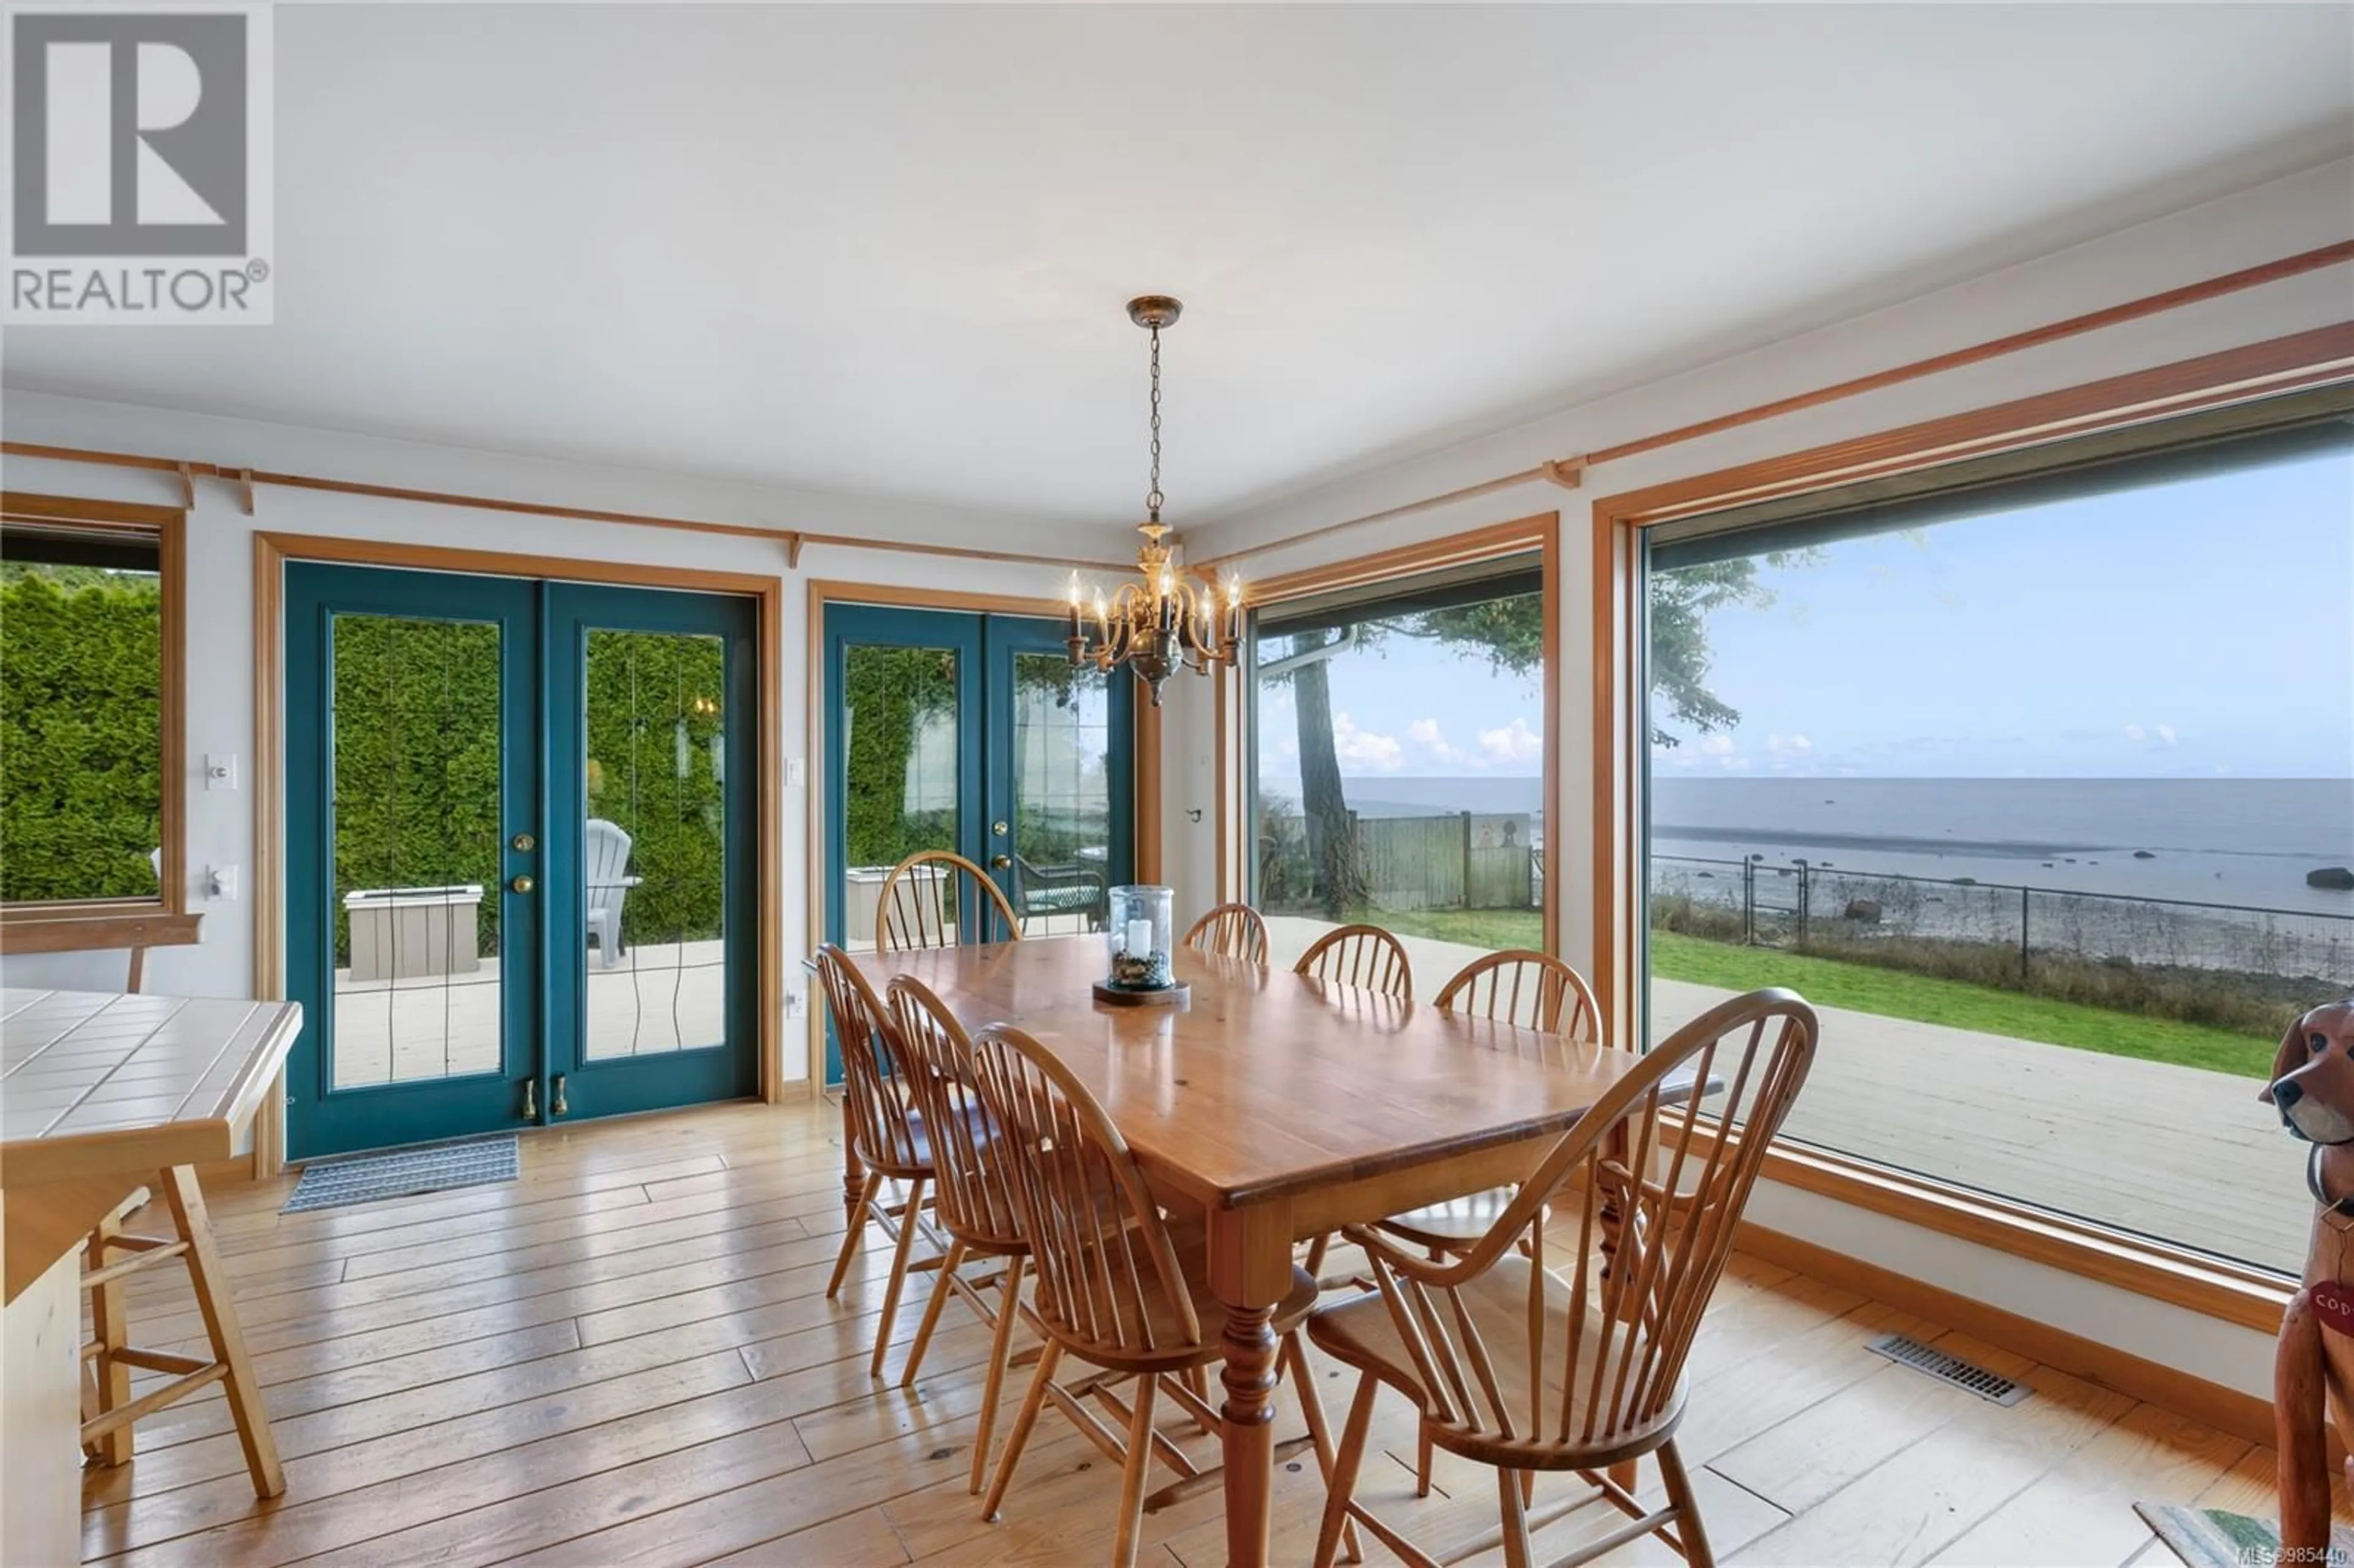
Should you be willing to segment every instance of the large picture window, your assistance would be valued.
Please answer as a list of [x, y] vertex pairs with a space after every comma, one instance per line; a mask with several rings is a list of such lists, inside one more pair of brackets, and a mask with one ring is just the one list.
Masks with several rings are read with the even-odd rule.
[[1497, 948], [1545, 948], [1547, 805], [1546, 607], [1541, 551], [1278, 601], [1257, 612], [1251, 648], [1250, 895], [1268, 920], [1272, 962], [1288, 966], [1322, 932], [1352, 921], [1382, 925], [1404, 942], [1417, 997], [1431, 998], [1465, 962]]
[[1723, 995], [1772, 983], [1797, 989], [1824, 1012], [1821, 1051], [1788, 1135], [1820, 1147], [2267, 1269], [2300, 1269], [2310, 1220], [2298, 1145], [2256, 1097], [2285, 1025], [2305, 1008], [2354, 991], [2354, 397], [2329, 391], [1857, 489], [1646, 529], [1648, 1025], [1655, 1040]]
[[165, 509], [12, 494], [0, 499], [0, 903], [10, 924], [97, 912], [180, 909], [178, 822], [177, 513]]

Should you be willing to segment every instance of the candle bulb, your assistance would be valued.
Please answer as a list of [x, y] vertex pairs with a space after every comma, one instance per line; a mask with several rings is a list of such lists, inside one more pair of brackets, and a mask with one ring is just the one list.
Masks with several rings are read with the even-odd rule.
[[1082, 604], [1080, 585], [1078, 574], [1075, 569], [1070, 575], [1068, 599], [1070, 630], [1069, 638], [1076, 642], [1083, 640], [1082, 622]]
[[1149, 918], [1131, 918], [1127, 924], [1125, 938], [1125, 949], [1130, 956], [1149, 958], [1153, 953], [1152, 923]]

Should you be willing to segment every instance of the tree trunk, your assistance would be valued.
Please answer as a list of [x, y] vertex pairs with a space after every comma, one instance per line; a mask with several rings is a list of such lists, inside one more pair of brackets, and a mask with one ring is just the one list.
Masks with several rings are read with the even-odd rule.
[[[1353, 832], [1338, 763], [1326, 662], [1314, 662], [1300, 666], [1292, 673], [1306, 832], [1319, 869], [1320, 903], [1326, 918], [1345, 921], [1364, 900]], [[1304, 637], [1295, 639], [1294, 652], [1310, 651], [1321, 643]]]

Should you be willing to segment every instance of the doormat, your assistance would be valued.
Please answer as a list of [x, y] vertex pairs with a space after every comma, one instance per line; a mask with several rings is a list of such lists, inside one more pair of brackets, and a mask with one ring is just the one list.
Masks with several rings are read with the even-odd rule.
[[[2177, 1507], [2137, 1501], [2135, 1510], [2161, 1539], [2190, 1568], [2245, 1568], [2253, 1563], [2272, 1564], [2282, 1561], [2279, 1538], [2274, 1522], [2221, 1510]], [[2333, 1523], [2327, 1561], [2334, 1568], [2354, 1563], [2354, 1531], [2340, 1523]]]
[[516, 1135], [511, 1135], [309, 1162], [304, 1168], [294, 1190], [280, 1213], [292, 1213], [514, 1180], [519, 1178], [519, 1151]]

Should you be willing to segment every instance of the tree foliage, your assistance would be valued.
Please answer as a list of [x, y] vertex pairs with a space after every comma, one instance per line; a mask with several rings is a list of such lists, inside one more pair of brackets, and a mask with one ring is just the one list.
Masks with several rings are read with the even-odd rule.
[[913, 812], [907, 794], [907, 768], [926, 723], [954, 710], [957, 700], [955, 654], [939, 649], [857, 646], [845, 654], [842, 696], [847, 736], [844, 801], [846, 865], [892, 865], [917, 849], [955, 848], [956, 814], [952, 808]]
[[12, 564], [0, 577], [0, 896], [8, 901], [147, 896], [158, 892], [151, 853], [160, 845], [160, 594], [154, 576]]

